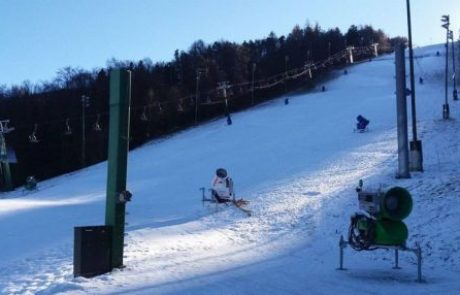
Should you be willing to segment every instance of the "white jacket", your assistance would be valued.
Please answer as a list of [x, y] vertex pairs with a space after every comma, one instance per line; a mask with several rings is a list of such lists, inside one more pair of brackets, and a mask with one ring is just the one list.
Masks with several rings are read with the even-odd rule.
[[216, 192], [219, 197], [224, 198], [230, 198], [232, 194], [232, 181], [230, 177], [220, 178], [222, 177], [214, 176], [213, 180], [212, 181], [212, 189]]

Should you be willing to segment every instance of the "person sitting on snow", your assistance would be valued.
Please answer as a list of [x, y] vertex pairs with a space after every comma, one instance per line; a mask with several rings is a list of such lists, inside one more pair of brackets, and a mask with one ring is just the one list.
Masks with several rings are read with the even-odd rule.
[[363, 117], [362, 115], [358, 115], [356, 119], [357, 119], [358, 123], [357, 124], [357, 130], [362, 131], [364, 131], [367, 127], [370, 121]]
[[212, 194], [218, 203], [232, 202], [233, 193], [232, 180], [228, 175], [226, 170], [222, 168], [216, 169], [216, 173], [212, 181]]

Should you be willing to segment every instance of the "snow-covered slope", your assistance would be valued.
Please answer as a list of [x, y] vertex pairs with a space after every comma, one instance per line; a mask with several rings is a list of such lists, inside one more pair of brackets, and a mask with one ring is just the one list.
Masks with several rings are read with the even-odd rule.
[[[410, 179], [395, 179], [397, 160], [394, 65], [392, 56], [385, 56], [348, 68], [348, 74], [327, 83], [327, 92], [319, 91], [291, 97], [289, 105], [284, 105], [281, 98], [233, 116], [233, 125], [227, 126], [225, 120], [216, 121], [178, 134], [166, 140], [151, 143], [130, 153], [129, 158], [128, 187], [134, 196], [128, 207], [125, 269], [91, 279], [72, 278], [73, 226], [104, 224], [106, 163], [41, 183], [41, 190], [28, 196], [19, 191], [1, 195], [0, 204], [0, 293], [5, 294], [304, 294], [385, 294], [389, 292], [393, 294], [453, 294], [460, 289], [460, 234], [459, 225], [460, 194], [459, 141], [460, 131], [458, 102], [450, 102], [452, 120], [442, 121], [443, 87], [443, 56], [436, 56], [436, 51], [443, 51], [442, 45], [417, 49], [416, 76], [423, 76], [425, 84], [416, 86], [418, 130], [423, 146], [425, 173], [413, 173]], [[424, 259], [423, 269], [425, 284], [416, 283], [415, 255], [401, 253], [401, 270], [391, 269], [393, 253], [384, 251], [356, 252], [346, 248], [345, 264], [349, 271], [337, 271], [340, 235], [346, 235], [350, 215], [358, 209], [355, 187], [361, 177], [367, 186], [378, 187], [403, 186], [410, 190], [415, 201], [413, 212], [406, 221], [410, 231], [409, 246], [420, 241]], [[249, 218], [234, 208], [218, 208], [202, 204], [199, 187], [209, 186], [214, 170], [219, 167], [227, 168], [234, 180], [237, 194], [250, 200], [254, 214]], [[369, 133], [353, 133], [355, 118], [360, 113], [371, 120]]]

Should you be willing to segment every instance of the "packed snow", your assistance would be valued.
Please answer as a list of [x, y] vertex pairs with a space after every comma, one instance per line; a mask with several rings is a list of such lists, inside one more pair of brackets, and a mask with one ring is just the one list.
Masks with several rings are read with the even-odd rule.
[[[133, 194], [133, 201], [127, 205], [127, 233], [124, 263], [126, 268], [89, 279], [73, 276], [73, 227], [104, 224], [107, 165], [102, 163], [83, 170], [39, 183], [39, 191], [30, 193], [21, 189], [0, 195], [0, 294], [358, 294], [460, 294], [460, 191], [459, 102], [449, 101], [452, 120], [442, 120], [442, 105], [444, 101], [444, 50], [441, 45], [416, 49], [415, 77], [423, 77], [424, 85], [417, 84], [417, 130], [423, 145], [424, 172], [411, 172], [411, 179], [396, 179], [397, 163], [396, 109], [394, 56], [388, 55], [348, 67], [348, 74], [337, 71], [334, 79], [326, 83], [327, 92], [316, 91], [290, 96], [290, 105], [284, 105], [282, 97], [233, 115], [233, 125], [228, 126], [223, 118], [160, 140], [151, 142], [129, 153], [128, 188]], [[350, 216], [358, 210], [356, 187], [360, 178], [368, 188], [406, 187], [414, 198], [413, 212], [405, 221], [409, 229], [408, 247], [420, 243], [423, 253], [423, 283], [417, 283], [416, 256], [408, 252], [400, 252], [400, 269], [393, 269], [393, 252], [385, 250], [356, 252], [349, 247], [345, 249], [345, 271], [339, 271], [339, 238], [347, 235]], [[237, 196], [250, 200], [251, 218], [232, 206], [201, 203], [200, 187], [209, 188], [214, 171], [220, 167], [226, 167], [234, 181]], [[353, 133], [358, 113], [370, 119], [369, 132]]]

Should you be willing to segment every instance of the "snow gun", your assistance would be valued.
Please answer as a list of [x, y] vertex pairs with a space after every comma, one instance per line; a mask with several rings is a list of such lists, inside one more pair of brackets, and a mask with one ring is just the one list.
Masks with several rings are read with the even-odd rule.
[[413, 203], [411, 195], [406, 189], [397, 186], [385, 191], [364, 191], [362, 188], [362, 181], [361, 179], [357, 188], [359, 207], [362, 213], [355, 213], [351, 218], [348, 236], [348, 242], [353, 249], [358, 250], [373, 250], [370, 248], [381, 246], [398, 246], [405, 247], [406, 241], [408, 237], [408, 231], [407, 227], [402, 220], [409, 216], [412, 210]]
[[341, 236], [339, 242], [339, 268], [336, 270], [347, 270], [344, 267], [344, 249], [349, 245], [355, 250], [359, 251], [366, 250], [375, 250], [379, 249], [394, 250], [394, 269], [399, 269], [399, 251], [411, 252], [415, 254], [417, 259], [417, 282], [422, 282], [422, 251], [419, 243], [415, 243], [415, 247], [410, 248], [406, 246], [406, 241], [408, 237], [408, 231], [407, 227], [402, 220], [409, 216], [412, 210], [413, 203], [411, 195], [406, 189], [397, 186], [393, 187], [386, 191], [379, 190], [373, 191], [363, 191], [363, 181], [360, 179], [357, 189], [360, 212], [354, 214], [351, 218], [348, 235], [348, 242]]

